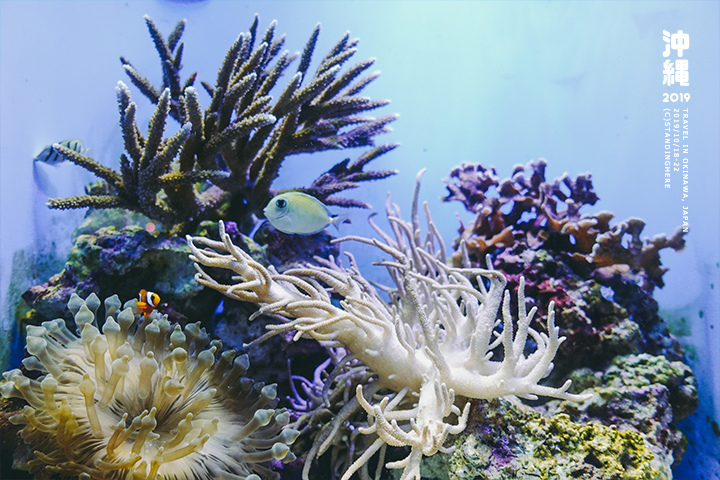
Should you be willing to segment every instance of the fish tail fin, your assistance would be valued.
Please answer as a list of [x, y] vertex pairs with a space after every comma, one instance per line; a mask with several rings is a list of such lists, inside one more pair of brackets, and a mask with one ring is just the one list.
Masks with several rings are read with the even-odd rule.
[[256, 221], [247, 236], [252, 239], [254, 239], [254, 237], [260, 229], [264, 224], [268, 223], [268, 219], [256, 219]]
[[351, 220], [347, 214], [343, 214], [345, 215], [339, 215], [332, 217], [331, 223], [335, 228], [339, 233], [339, 225], [342, 224], [352, 224]]

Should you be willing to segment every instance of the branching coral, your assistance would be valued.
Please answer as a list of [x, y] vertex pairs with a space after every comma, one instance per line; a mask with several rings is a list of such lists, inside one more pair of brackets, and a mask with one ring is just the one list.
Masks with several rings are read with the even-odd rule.
[[[379, 75], [374, 73], [358, 79], [374, 62], [373, 58], [354, 65], [341, 74], [342, 65], [355, 54], [358, 41], [345, 34], [322, 60], [312, 77], [308, 72], [321, 26], [316, 26], [306, 44], [296, 71], [273, 105], [271, 93], [296, 56], [286, 51], [280, 53], [286, 37], [276, 38], [276, 22], [272, 22], [261, 38], [257, 37], [259, 20], [257, 15], [248, 31], [240, 35], [227, 52], [214, 86], [201, 82], [212, 99], [209, 108], [202, 114], [196, 97], [184, 110], [180, 74], [183, 45], [179, 41], [185, 26], [181, 20], [165, 42], [154, 23], [146, 16], [146, 22], [163, 65], [163, 87], [171, 90], [173, 102], [177, 105], [175, 118], [182, 123], [189, 121], [194, 125], [198, 162], [205, 166], [226, 165], [231, 174], [230, 180], [221, 184], [223, 188], [251, 203], [267, 201], [271, 197], [270, 186], [286, 156], [298, 153], [367, 146], [374, 146], [373, 136], [389, 131], [387, 125], [398, 117], [391, 115], [375, 119], [360, 114], [388, 104], [388, 100], [375, 100], [357, 95]], [[358, 186], [358, 182], [387, 177], [395, 172], [390, 170], [362, 172], [363, 165], [396, 146], [383, 145], [363, 155], [350, 165], [347, 160], [338, 164], [329, 173], [334, 173], [332, 185], [318, 181], [305, 190], [329, 204], [366, 207], [364, 203], [354, 200], [328, 197], [337, 192]], [[121, 59], [132, 82], [154, 103], [158, 102], [158, 90], [136, 71], [126, 59]], [[194, 73], [183, 83], [190, 87], [196, 78]]]
[[[336, 165], [303, 190], [328, 204], [367, 208], [363, 201], [334, 196], [339, 192], [356, 187], [362, 182], [394, 175], [395, 170], [363, 171], [369, 162], [395, 148], [395, 144], [374, 146], [374, 136], [389, 131], [388, 125], [398, 117], [390, 115], [375, 119], [362, 114], [385, 105], [389, 101], [372, 99], [358, 95], [379, 73], [361, 76], [374, 62], [373, 58], [360, 62], [341, 73], [342, 65], [355, 54], [357, 42], [346, 34], [321, 61], [313, 76], [308, 73], [320, 29], [318, 24], [305, 46], [297, 70], [273, 102], [273, 93], [279, 80], [297, 56], [281, 50], [285, 37], [276, 38], [276, 23], [272, 23], [258, 42], [258, 18], [231, 46], [219, 70], [215, 86], [201, 83], [211, 98], [209, 107], [203, 112], [195, 85], [196, 73], [182, 83], [180, 73], [184, 44], [180, 42], [185, 23], [181, 20], [166, 41], [151, 19], [146, 17], [146, 22], [163, 66], [163, 89], [157, 89], [125, 59], [121, 58], [125, 70], [134, 85], [157, 106], [145, 139], [135, 122], [137, 107], [131, 100], [127, 87], [121, 82], [117, 92], [126, 154], [121, 156], [121, 173], [103, 166], [93, 159], [56, 144], [52, 147], [64, 157], [96, 174], [103, 181], [85, 195], [63, 199], [50, 199], [50, 208], [124, 208], [137, 211], [172, 226], [180, 232], [205, 217], [229, 199], [236, 216], [246, 216], [262, 207], [274, 194], [271, 185], [286, 157], [300, 153], [369, 146], [374, 147], [352, 162], [348, 158]], [[181, 123], [181, 130], [169, 139], [162, 139], [168, 115]]]
[[[594, 205], [598, 199], [593, 189], [590, 175], [580, 175], [574, 181], [566, 174], [549, 184], [545, 178], [546, 160], [541, 160], [529, 162], [526, 166], [517, 165], [514, 169], [510, 178], [500, 181], [494, 168], [487, 168], [479, 164], [463, 164], [453, 169], [445, 181], [448, 191], [445, 201], [461, 201], [467, 210], [478, 215], [474, 225], [465, 229], [460, 233], [472, 251], [471, 235], [475, 235], [489, 238], [514, 229], [518, 229], [521, 223], [527, 224], [530, 235], [537, 234], [538, 227], [546, 227], [554, 231], [560, 231], [566, 224], [577, 222], [580, 218], [579, 210], [585, 205]], [[493, 187], [498, 192], [494, 196], [489, 193]], [[479, 253], [484, 253], [485, 247]]]
[[[558, 388], [538, 384], [552, 370], [552, 361], [563, 338], [559, 337], [551, 304], [544, 333], [531, 327], [536, 308], [527, 311], [522, 282], [518, 291], [518, 321], [514, 323], [510, 310], [510, 293], [505, 290], [506, 280], [501, 273], [491, 269], [450, 267], [445, 264], [445, 248], [425, 206], [429, 232], [422, 239], [417, 205], [418, 177], [411, 222], [402, 221], [397, 208], [388, 202], [387, 213], [393, 237], [372, 224], [382, 240], [353, 237], [344, 238], [374, 245], [392, 258], [382, 262], [396, 285], [390, 291], [391, 303], [386, 303], [359, 272], [352, 257], [350, 269], [323, 267], [292, 269], [281, 275], [260, 265], [232, 243], [221, 227], [221, 242], [201, 237], [188, 237], [193, 259], [198, 266], [197, 281], [234, 299], [258, 304], [260, 308], [253, 317], [271, 313], [285, 319], [283, 323], [268, 326], [266, 337], [295, 329], [295, 337], [308, 336], [329, 345], [342, 346], [376, 375], [376, 381], [356, 388], [356, 401], [368, 415], [368, 425], [361, 432], [377, 437], [372, 444], [346, 471], [343, 480], [347, 479], [384, 445], [411, 446], [411, 453], [404, 460], [387, 464], [392, 468], [404, 468], [402, 479], [419, 479], [420, 458], [443, 450], [445, 436], [463, 431], [472, 398], [493, 398], [508, 395], [535, 398], [539, 395], [576, 400], [584, 397], [567, 393], [570, 381]], [[231, 285], [219, 284], [202, 267], [220, 267], [236, 272], [238, 283]], [[339, 307], [334, 305], [328, 291], [342, 297]], [[526, 355], [528, 336], [535, 343], [535, 349]], [[392, 395], [375, 395], [381, 389], [390, 389]], [[497, 350], [502, 350], [502, 359], [494, 360]], [[500, 309], [502, 320], [497, 319]]]
[[23, 398], [30, 404], [10, 420], [23, 425], [22, 438], [34, 451], [36, 458], [30, 462], [32, 469], [96, 479], [154, 479], [161, 478], [190, 479], [242, 479], [279, 478], [266, 464], [271, 460], [293, 460], [289, 446], [299, 433], [285, 426], [290, 422], [288, 412], [275, 409], [276, 385], [255, 384], [242, 376], [248, 368], [247, 355], [238, 356], [231, 350], [220, 353], [221, 341], [208, 342], [208, 334], [198, 324], [173, 325], [155, 312], [145, 317], [139, 314], [135, 301], [127, 302], [123, 311], [117, 295], [105, 300], [105, 320], [102, 326], [95, 319], [101, 301], [93, 294], [84, 301], [74, 295], [69, 304], [80, 332], [80, 338], [68, 330], [63, 320], [59, 319], [28, 327], [27, 349], [31, 356], [22, 361], [26, 369], [39, 371], [39, 376], [27, 375], [18, 369], [6, 372], [0, 390], [3, 396]]
[[671, 248], [677, 252], [685, 247], [684, 232], [681, 227], [669, 236], [662, 234], [655, 235], [652, 239], [640, 239], [645, 222], [637, 218], [630, 218], [602, 231], [598, 234], [589, 259], [598, 267], [598, 275], [603, 276], [609, 276], [615, 273], [626, 274], [630, 272], [642, 272], [642, 287], [647, 291], [652, 291], [655, 286], [664, 287], [663, 275], [668, 269], [662, 266], [660, 259], [660, 251], [665, 248]]
[[160, 96], [146, 137], [141, 134], [136, 122], [137, 106], [131, 99], [127, 86], [119, 81], [117, 94], [126, 151], [129, 156], [121, 154], [121, 173], [106, 167], [89, 157], [58, 144], [52, 147], [70, 161], [91, 171], [105, 181], [84, 195], [59, 199], [49, 199], [48, 207], [60, 209], [88, 207], [99, 208], [122, 208], [139, 212], [169, 225], [177, 224], [183, 217], [191, 223], [203, 212], [216, 206], [222, 197], [212, 190], [202, 191], [195, 185], [206, 180], [213, 181], [228, 177], [227, 173], [220, 170], [194, 169], [194, 162], [183, 168], [173, 164], [175, 159], [189, 148], [188, 140], [192, 131], [192, 124], [187, 123], [171, 138], [163, 140], [163, 134], [170, 109], [170, 90], [166, 89]]
[[[666, 269], [661, 266], [659, 250], [669, 247], [677, 251], [684, 247], [684, 233], [679, 229], [671, 236], [657, 235], [652, 240], [639, 238], [645, 223], [635, 217], [611, 226], [612, 213], [604, 211], [594, 214], [581, 214], [580, 209], [585, 205], [594, 205], [598, 198], [593, 188], [591, 174], [578, 175], [574, 180], [567, 173], [550, 183], [545, 178], [546, 161], [541, 159], [515, 167], [510, 178], [500, 181], [494, 168], [487, 168], [479, 164], [463, 164], [453, 169], [445, 181], [448, 191], [445, 201], [461, 201], [467, 210], [477, 215], [472, 225], [460, 227], [460, 239], [465, 242], [470, 255], [478, 263], [486, 253], [513, 246], [519, 240], [534, 249], [543, 244], [559, 246], [580, 266], [592, 266], [601, 277], [618, 273], [633, 276], [649, 293], [657, 286], [664, 286], [662, 276]], [[462, 262], [458, 251], [454, 257], [456, 265]]]

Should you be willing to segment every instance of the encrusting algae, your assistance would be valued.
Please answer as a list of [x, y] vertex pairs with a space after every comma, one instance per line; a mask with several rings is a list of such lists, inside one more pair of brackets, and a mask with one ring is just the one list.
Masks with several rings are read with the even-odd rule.
[[105, 322], [101, 325], [95, 319], [101, 301], [93, 294], [84, 301], [74, 294], [69, 304], [80, 333], [79, 337], [67, 329], [63, 320], [59, 319], [28, 327], [27, 349], [31, 356], [22, 361], [26, 370], [40, 372], [37, 377], [16, 369], [6, 372], [0, 390], [3, 396], [24, 398], [29, 403], [10, 422], [24, 425], [20, 435], [31, 448], [36, 458], [30, 462], [31, 469], [95, 479], [212, 479], [255, 480], [280, 478], [266, 465], [270, 460], [291, 461], [295, 458], [289, 449], [299, 432], [287, 427], [290, 418], [286, 410], [276, 410], [276, 386], [257, 383], [243, 377], [249, 365], [247, 357], [230, 350], [220, 353], [222, 345], [218, 340], [209, 342], [207, 333], [199, 324], [173, 325], [157, 312], [142, 316], [135, 300], [127, 302], [122, 310], [117, 295], [105, 300]]
[[[426, 462], [424, 473], [447, 471], [449, 480], [506, 480], [520, 478], [539, 480], [550, 480], [562, 478], [641, 480], [639, 479], [671, 479], [672, 475], [667, 467], [644, 440], [641, 434], [633, 430], [623, 430], [593, 422], [584, 424], [572, 422], [568, 415], [559, 414], [546, 417], [530, 409], [513, 404], [507, 400], [495, 399], [487, 402], [479, 402], [469, 421], [469, 434], [454, 441], [455, 450], [449, 455], [441, 455]], [[437, 477], [431, 474], [426, 478]]]

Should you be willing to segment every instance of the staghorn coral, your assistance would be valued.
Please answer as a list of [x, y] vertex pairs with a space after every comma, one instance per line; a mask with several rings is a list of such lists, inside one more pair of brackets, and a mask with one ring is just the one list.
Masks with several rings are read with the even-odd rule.
[[219, 354], [222, 343], [216, 340], [208, 343], [208, 335], [199, 324], [174, 325], [155, 312], [145, 317], [139, 314], [134, 300], [126, 303], [123, 310], [117, 295], [105, 300], [105, 321], [102, 325], [96, 320], [101, 301], [91, 294], [85, 301], [74, 295], [68, 305], [80, 332], [80, 338], [68, 330], [63, 320], [59, 319], [28, 327], [27, 350], [32, 355], [23, 361], [24, 368], [37, 374], [26, 374], [18, 368], [5, 373], [0, 392], [5, 397], [19, 397], [30, 403], [10, 421], [24, 425], [20, 436], [33, 450], [36, 458], [29, 463], [30, 469], [96, 479], [217, 478], [255, 480], [280, 477], [266, 465], [271, 460], [291, 461], [295, 458], [288, 449], [299, 433], [286, 427], [289, 422], [288, 412], [275, 409], [276, 387], [241, 378], [248, 367], [247, 355], [237, 356], [233, 349]]
[[[631, 218], [611, 226], [612, 213], [605, 211], [594, 214], [579, 214], [584, 205], [593, 205], [599, 200], [593, 188], [591, 174], [578, 175], [574, 180], [567, 173], [550, 183], [545, 179], [546, 162], [543, 158], [514, 168], [511, 177], [500, 181], [494, 168], [476, 164], [463, 164], [453, 169], [445, 182], [448, 192], [443, 201], [460, 201], [468, 211], [478, 215], [471, 226], [461, 225], [457, 243], [464, 240], [471, 258], [478, 264], [486, 253], [496, 253], [519, 242], [535, 249], [542, 247], [562, 252], [568, 255], [579, 269], [592, 267], [594, 276], [605, 278], [618, 274], [638, 282], [648, 292], [664, 285], [662, 277], [666, 269], [661, 266], [659, 251], [669, 247], [677, 251], [684, 247], [684, 233], [680, 227], [672, 236], [657, 235], [651, 239], [639, 239], [645, 224], [641, 219]], [[460, 253], [456, 252], [453, 257], [456, 265], [461, 262]]]
[[[180, 41], [186, 22], [180, 21], [165, 41], [152, 20], [146, 16], [145, 20], [162, 63], [164, 85], [158, 90], [123, 57], [121, 62], [132, 83], [157, 106], [146, 136], [142, 135], [135, 122], [137, 108], [126, 86], [120, 81], [118, 88], [122, 132], [127, 153], [121, 156], [121, 173], [103, 166], [93, 159], [56, 144], [52, 147], [65, 158], [89, 170], [102, 179], [84, 195], [48, 201], [50, 208], [123, 208], [140, 212], [178, 232], [187, 231], [229, 202], [231, 209], [222, 211], [248, 225], [253, 212], [259, 211], [276, 192], [270, 188], [284, 160], [293, 154], [368, 146], [373, 147], [353, 161], [345, 159], [320, 176], [308, 187], [300, 189], [331, 205], [367, 208], [367, 204], [359, 200], [335, 196], [339, 192], [359, 186], [360, 182], [381, 179], [394, 174], [394, 170], [365, 171], [367, 163], [395, 148], [396, 144], [374, 146], [374, 136], [390, 131], [388, 125], [398, 116], [368, 117], [362, 113], [387, 105], [388, 101], [372, 99], [358, 95], [379, 73], [360, 76], [375, 63], [373, 59], [362, 61], [341, 72], [343, 64], [356, 53], [357, 40], [352, 40], [347, 33], [321, 61], [313, 76], [308, 73], [320, 29], [318, 24], [307, 42], [296, 71], [273, 103], [272, 91], [297, 56], [281, 50], [286, 37], [276, 38], [276, 23], [272, 22], [262, 37], [258, 37], [258, 19], [231, 45], [219, 70], [215, 85], [201, 82], [212, 100], [204, 112], [195, 86], [196, 72], [182, 82], [180, 74], [184, 44]], [[180, 131], [168, 139], [162, 139], [168, 115], [181, 123]]]
[[[85, 195], [63, 199], [50, 199], [50, 208], [119, 207], [137, 211], [173, 227], [177, 231], [185, 231], [229, 201], [230, 214], [246, 223], [276, 192], [270, 188], [285, 158], [293, 154], [367, 146], [374, 147], [353, 161], [341, 161], [302, 190], [331, 205], [368, 208], [363, 201], [335, 196], [339, 192], [359, 186], [360, 182], [381, 179], [394, 174], [394, 170], [365, 171], [364, 167], [371, 161], [395, 148], [395, 144], [374, 146], [374, 136], [389, 131], [388, 125], [398, 117], [390, 115], [375, 119], [362, 113], [387, 105], [388, 101], [372, 99], [358, 95], [379, 73], [374, 73], [358, 78], [374, 63], [373, 59], [362, 61], [341, 73], [342, 65], [355, 54], [357, 42], [346, 34], [321, 61], [313, 76], [308, 73], [320, 29], [318, 24], [305, 46], [297, 70], [273, 103], [273, 93], [279, 80], [297, 56], [281, 50], [285, 40], [284, 36], [276, 38], [276, 23], [272, 22], [262, 37], [258, 38], [258, 19], [257, 15], [248, 32], [241, 34], [228, 50], [214, 86], [201, 82], [211, 99], [209, 107], [203, 112], [195, 86], [196, 73], [182, 83], [180, 72], [184, 45], [180, 40], [186, 23], [181, 20], [166, 41], [148, 16], [145, 20], [163, 66], [163, 89], [157, 89], [125, 59], [121, 58], [125, 70], [133, 84], [157, 106], [146, 138], [142, 136], [135, 122], [137, 108], [124, 84], [118, 87], [122, 131], [128, 156], [121, 156], [121, 174], [103, 166], [91, 158], [54, 144], [55, 150], [69, 160], [93, 172], [103, 180]], [[168, 115], [181, 123], [181, 130], [168, 140], [162, 138]]]
[[136, 123], [137, 106], [131, 99], [129, 89], [122, 81], [116, 88], [125, 145], [128, 155], [121, 154], [121, 172], [116, 171], [102, 165], [90, 157], [81, 154], [59, 144], [54, 144], [53, 148], [66, 159], [92, 172], [103, 180], [88, 190], [86, 194], [67, 198], [50, 198], [47, 203], [50, 208], [61, 209], [89, 207], [98, 208], [121, 208], [138, 212], [167, 225], [175, 225], [191, 222], [201, 217], [204, 212], [216, 207], [221, 198], [210, 190], [203, 190], [195, 185], [200, 182], [216, 180], [227, 177], [227, 173], [223, 171], [197, 168], [178, 168], [174, 159], [185, 150], [192, 131], [192, 125], [186, 122], [179, 131], [169, 139], [162, 139], [170, 106], [170, 92], [167, 88], [160, 96], [153, 116], [150, 121], [147, 136], [142, 135]]
[[[308, 73], [321, 25], [316, 26], [306, 44], [296, 71], [273, 105], [270, 93], [297, 56], [286, 51], [280, 53], [286, 37], [276, 38], [276, 21], [272, 22], [257, 44], [259, 19], [256, 15], [247, 33], [242, 33], [229, 49], [221, 66], [214, 86], [200, 82], [212, 98], [209, 108], [202, 114], [196, 95], [183, 117], [181, 81], [179, 73], [183, 47], [179, 40], [184, 28], [184, 21], [180, 21], [165, 43], [155, 24], [146, 16], [146, 22], [163, 65], [163, 88], [170, 88], [174, 102], [178, 105], [176, 119], [182, 123], [188, 119], [194, 124], [199, 148], [198, 161], [202, 164], [225, 164], [231, 174], [230, 180], [221, 183], [225, 189], [252, 204], [266, 201], [273, 195], [269, 188], [286, 156], [299, 153], [367, 146], [374, 146], [373, 136], [389, 131], [387, 125], [398, 117], [391, 115], [376, 119], [359, 115], [387, 104], [387, 100], [375, 100], [357, 95], [378, 76], [377, 72], [358, 79], [374, 63], [373, 59], [362, 61], [340, 74], [342, 65], [355, 54], [358, 40], [343, 36], [322, 60], [312, 76]], [[334, 193], [358, 186], [358, 182], [387, 177], [395, 172], [390, 170], [369, 172], [361, 170], [368, 162], [394, 148], [394, 143], [374, 148], [350, 164], [349, 159], [339, 163], [304, 190], [329, 204], [366, 207], [364, 203], [356, 200], [331, 197]], [[122, 57], [123, 65], [132, 82], [155, 104], [158, 100], [158, 91]], [[261, 117], [263, 125], [249, 126], [243, 121]], [[196, 78], [193, 73], [184, 83], [190, 87]], [[215, 155], [219, 155], [222, 161], [216, 162]]]
[[[374, 245], [392, 258], [382, 262], [396, 285], [390, 291], [391, 304], [386, 303], [360, 274], [351, 255], [351, 268], [321, 267], [292, 269], [281, 275], [262, 266], [233, 244], [221, 227], [221, 241], [187, 236], [198, 270], [197, 281], [234, 299], [258, 304], [260, 308], [251, 318], [266, 314], [278, 316], [284, 321], [267, 327], [270, 331], [256, 342], [281, 332], [296, 331], [295, 337], [308, 336], [328, 346], [342, 346], [355, 358], [373, 373], [373, 380], [356, 386], [354, 399], [327, 425], [328, 430], [315, 441], [325, 443], [354, 410], [361, 408], [368, 416], [367, 424], [358, 430], [365, 435], [371, 435], [372, 443], [347, 469], [342, 478], [346, 480], [380, 450], [382, 465], [386, 445], [411, 447], [410, 454], [403, 460], [387, 463], [388, 468], [403, 468], [402, 479], [419, 479], [420, 459], [448, 449], [443, 446], [447, 437], [464, 431], [472, 398], [491, 398], [512, 395], [533, 399], [540, 395], [575, 400], [586, 397], [568, 393], [569, 380], [560, 389], [538, 384], [552, 369], [552, 360], [563, 338], [559, 337], [551, 304], [545, 327], [547, 332], [539, 332], [530, 326], [536, 311], [535, 306], [528, 312], [521, 282], [517, 300], [518, 321], [514, 323], [510, 310], [510, 293], [505, 289], [506, 279], [500, 272], [490, 269], [449, 267], [445, 263], [445, 248], [425, 206], [429, 233], [422, 239], [417, 204], [419, 174], [410, 224], [401, 220], [397, 208], [388, 202], [387, 212], [394, 238], [373, 225], [382, 240], [351, 237], [344, 238]], [[203, 267], [220, 267], [238, 274], [234, 284], [219, 284]], [[341, 296], [340, 307], [333, 304], [328, 291]], [[526, 355], [526, 341], [532, 339], [535, 349]], [[502, 359], [493, 361], [495, 349], [502, 350]], [[303, 473], [307, 479], [310, 457]], [[503, 320], [497, 320], [499, 310]]]

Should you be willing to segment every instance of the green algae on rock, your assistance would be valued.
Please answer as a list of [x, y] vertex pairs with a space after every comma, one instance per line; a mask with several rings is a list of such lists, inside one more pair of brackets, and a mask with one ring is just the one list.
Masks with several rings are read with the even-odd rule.
[[149, 288], [160, 294], [164, 302], [171, 302], [187, 315], [195, 316], [194, 312], [203, 311], [210, 306], [204, 306], [194, 298], [202, 289], [193, 279], [194, 270], [187, 260], [189, 250], [184, 240], [162, 232], [154, 234], [148, 233], [143, 227], [132, 225], [119, 229], [109, 227], [101, 228], [93, 233], [78, 235], [69, 253], [63, 270], [50, 278], [47, 283], [31, 287], [22, 297], [34, 309], [27, 318], [28, 322], [36, 324], [44, 320], [65, 316], [65, 307], [72, 293], [86, 295], [95, 292], [104, 297], [116, 292], [126, 298], [136, 297], [141, 288]]
[[553, 413], [561, 412], [569, 415], [572, 420], [578, 422], [599, 422], [605, 425], [614, 425], [621, 429], [631, 429], [642, 434], [653, 451], [666, 458], [671, 465], [679, 464], [688, 443], [676, 423], [691, 414], [698, 407], [698, 395], [696, 381], [690, 368], [680, 361], [671, 361], [663, 356], [641, 354], [616, 357], [610, 367], [603, 372], [578, 371], [579, 376], [585, 377], [577, 383], [591, 388], [594, 393], [590, 399], [578, 403], [562, 402], [548, 402], [547, 411]]
[[531, 409], [503, 399], [475, 402], [468, 424], [467, 436], [459, 437], [454, 444], [455, 450], [450, 454], [437, 455], [424, 461], [423, 478], [443, 480], [510, 480], [519, 479], [546, 480], [579, 478], [597, 480], [670, 480], [672, 476], [669, 465], [649, 448], [641, 434], [631, 430], [624, 431], [597, 423], [575, 423], [565, 414], [545, 416]]

